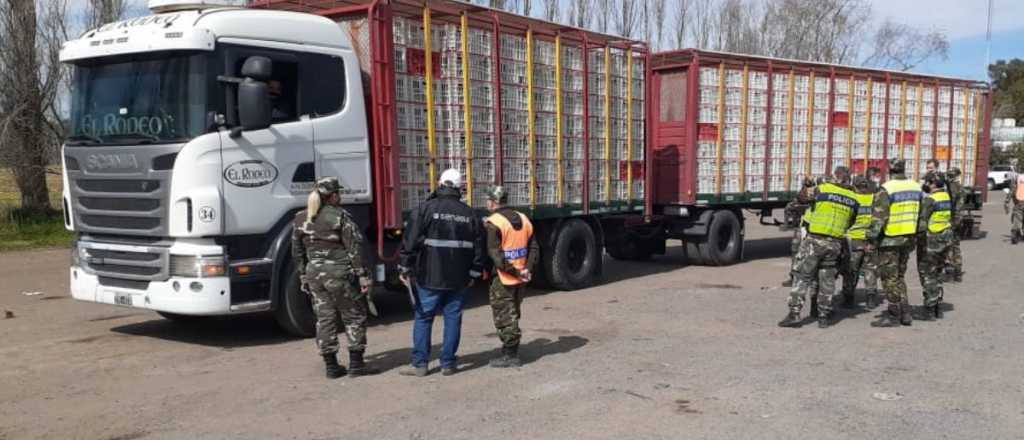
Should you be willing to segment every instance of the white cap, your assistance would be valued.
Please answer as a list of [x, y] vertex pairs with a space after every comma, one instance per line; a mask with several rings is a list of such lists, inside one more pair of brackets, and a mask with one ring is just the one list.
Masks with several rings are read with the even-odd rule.
[[443, 185], [447, 184], [454, 187], [461, 187], [462, 183], [462, 176], [460, 171], [456, 169], [446, 169], [441, 175], [439, 181], [440, 184]]

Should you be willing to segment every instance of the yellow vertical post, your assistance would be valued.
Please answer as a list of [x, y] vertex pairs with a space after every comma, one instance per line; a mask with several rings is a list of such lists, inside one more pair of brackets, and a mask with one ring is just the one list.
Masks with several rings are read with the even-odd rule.
[[464, 133], [466, 152], [466, 172], [467, 180], [466, 184], [468, 205], [473, 206], [474, 198], [473, 157], [473, 138], [471, 82], [470, 75], [470, 61], [468, 17], [464, 12], [461, 17], [461, 35], [463, 95], [464, 125]]
[[869, 166], [869, 162], [871, 147], [872, 112], [873, 110], [873, 85], [872, 78], [867, 78], [867, 105], [866, 122], [865, 145], [865, 149], [863, 161], [865, 173]]
[[813, 175], [812, 169], [813, 159], [813, 144], [814, 122], [815, 100], [815, 73], [812, 69], [809, 76], [808, 97], [808, 117], [807, 126], [808, 130], [807, 137], [807, 144], [805, 152], [806, 162], [806, 175], [809, 176]]
[[725, 90], [726, 78], [725, 66], [724, 62], [719, 64], [719, 84], [718, 91], [719, 95], [718, 118], [719, 121], [716, 140], [716, 194], [720, 195], [722, 192], [722, 170], [723, 150], [722, 146], [723, 140], [723, 135], [725, 128], [725, 104], [726, 94]]
[[788, 106], [787, 119], [787, 150], [786, 173], [785, 181], [787, 192], [791, 189], [793, 165], [793, 124], [795, 104], [795, 73], [792, 69], [789, 74]]
[[436, 174], [436, 159], [437, 153], [434, 105], [433, 82], [432, 36], [431, 25], [431, 10], [424, 7], [423, 14], [425, 69], [426, 119], [427, 129], [429, 163], [428, 161], [429, 186], [432, 193], [436, 188], [437, 183]]
[[528, 153], [530, 174], [529, 195], [531, 208], [536, 206], [536, 156], [535, 151], [536, 147], [535, 130], [534, 76], [533, 35], [532, 30], [528, 29], [526, 34], [527, 92]]
[[899, 150], [899, 159], [904, 160], [905, 158], [905, 153], [904, 149], [906, 128], [907, 110], [906, 102], [907, 96], [907, 82], [903, 81], [901, 84], [900, 111], [900, 135], [897, 143]]
[[747, 135], [748, 113], [749, 98], [748, 94], [749, 88], [749, 66], [745, 62], [743, 72], [741, 106], [740, 143], [740, 185], [739, 189], [740, 193], [746, 193], [746, 151]]
[[854, 92], [855, 88], [855, 76], [851, 74], [848, 86], [848, 104], [847, 145], [847, 158], [846, 165], [851, 168], [853, 164], [853, 137], [854, 127], [855, 105], [855, 96]]
[[632, 88], [633, 72], [632, 68], [633, 58], [633, 53], [631, 49], [626, 50], [626, 62], [627, 76], [626, 81], [627, 85], [626, 90], [626, 135], [627, 151], [626, 155], [627, 173], [627, 194], [626, 201], [629, 202], [633, 199], [632, 155], [633, 121], [632, 117], [633, 113], [632, 109], [633, 87]]
[[604, 71], [605, 75], [604, 82], [605, 87], [604, 94], [604, 100], [605, 122], [604, 126], [605, 144], [605, 193], [607, 202], [611, 202], [611, 78], [610, 74], [611, 58], [610, 49], [607, 45], [604, 49]]
[[561, 37], [559, 35], [555, 37], [555, 74], [556, 114], [556, 147], [557, 169], [557, 198], [559, 206], [564, 205], [564, 165], [563, 158], [564, 154], [563, 147], [563, 119], [562, 70], [562, 62]]
[[915, 167], [914, 175], [916, 180], [920, 180], [920, 143], [922, 135], [923, 111], [923, 85], [919, 83], [916, 96], [917, 102], [917, 113], [915, 123], [914, 161]]
[[970, 125], [969, 104], [973, 99], [972, 91], [969, 89], [965, 89], [963, 93], [964, 95], [964, 125], [962, 139], [961, 168], [965, 168], [967, 164], [967, 151], [969, 131]]

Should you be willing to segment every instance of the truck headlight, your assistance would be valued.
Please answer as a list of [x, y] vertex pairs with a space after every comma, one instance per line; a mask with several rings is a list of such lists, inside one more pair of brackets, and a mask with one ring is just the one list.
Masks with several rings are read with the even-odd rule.
[[70, 255], [70, 263], [71, 267], [86, 268], [82, 263], [83, 261], [88, 262], [89, 254], [88, 249], [79, 246], [77, 242], [72, 244]]
[[226, 262], [224, 256], [200, 256], [170, 255], [169, 269], [170, 275], [176, 277], [199, 278], [203, 278], [224, 276], [226, 272]]

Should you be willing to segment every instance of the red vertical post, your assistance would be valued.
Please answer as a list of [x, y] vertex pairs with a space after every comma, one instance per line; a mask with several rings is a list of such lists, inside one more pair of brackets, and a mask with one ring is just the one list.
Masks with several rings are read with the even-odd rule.
[[[882, 148], [883, 160], [887, 161], [889, 159], [888, 155], [889, 147], [889, 129], [890, 113], [891, 75], [886, 72], [885, 79], [886, 88], [884, 105], [883, 138]], [[867, 147], [870, 152], [870, 144]], [[872, 117], [869, 113], [868, 118]], [[867, 174], [865, 170], [865, 175]]]
[[591, 142], [590, 85], [590, 44], [588, 36], [585, 32], [581, 32], [582, 40], [583, 96], [582, 98], [584, 127], [583, 128], [583, 153], [584, 161], [583, 165], [582, 200], [584, 214], [589, 214], [591, 210]]
[[987, 178], [988, 166], [992, 145], [991, 136], [993, 109], [992, 91], [990, 90], [985, 94], [984, 113], [982, 121], [984, 127], [978, 127], [982, 132], [981, 140], [978, 142], [975, 163], [975, 186], [986, 188], [985, 198], [987, 202]]
[[[932, 143], [932, 158], [937, 161], [938, 143], [937, 145], [938, 133], [937, 131], [938, 127], [938, 122], [939, 88], [939, 84], [937, 79], [934, 86], [933, 110], [931, 115], [933, 120], [932, 135], [933, 136]], [[949, 169], [947, 164], [947, 170]]]
[[[644, 87], [646, 95], [645, 102], [644, 128], [646, 133], [644, 145], [644, 207], [645, 220], [649, 221], [653, 214], [654, 188], [653, 184], [654, 180], [653, 164], [654, 148], [653, 124], [650, 122], [654, 120], [653, 91], [653, 76], [652, 59], [650, 48], [646, 46], [645, 51], [645, 72]], [[632, 124], [633, 120], [628, 122]]]
[[496, 185], [504, 185], [503, 164], [504, 158], [503, 149], [502, 112], [503, 108], [501, 78], [501, 42], [500, 33], [501, 27], [499, 14], [492, 12], [492, 30], [493, 36], [492, 59], [492, 71], [495, 105], [492, 107], [496, 110], [494, 115], [495, 127], [493, 131], [494, 135], [495, 149], [495, 161]]
[[685, 124], [685, 136], [686, 144], [681, 154], [687, 161], [688, 175], [683, 176], [688, 187], [686, 193], [688, 202], [696, 201], [697, 181], [698, 176], [697, 169], [697, 123], [699, 111], [699, 92], [700, 58], [699, 52], [693, 50], [693, 56], [691, 60], [687, 82], [687, 96]]
[[954, 156], [953, 152], [954, 148], [953, 135], [953, 121], [955, 97], [955, 89], [951, 83], [948, 84], [950, 93], [949, 94], [949, 111], [948, 116], [949, 126], [948, 124], [947, 146], [949, 153], [947, 161], [947, 170], [952, 166], [952, 159]]
[[833, 168], [834, 128], [833, 130], [834, 121], [833, 119], [835, 111], [835, 71], [834, 67], [830, 67], [829, 88], [829, 97], [828, 112], [826, 120], [827, 138], [826, 170], [831, 170]]
[[772, 115], [774, 103], [774, 98], [773, 85], [774, 81], [773, 76], [773, 64], [771, 60], [767, 61], [767, 88], [766, 111], [765, 159], [764, 170], [764, 193], [763, 198], [766, 202], [769, 197], [772, 157], [771, 153], [772, 147]]

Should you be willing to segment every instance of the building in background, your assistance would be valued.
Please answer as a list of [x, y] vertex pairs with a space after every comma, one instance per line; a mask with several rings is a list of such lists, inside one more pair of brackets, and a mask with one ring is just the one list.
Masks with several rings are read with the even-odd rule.
[[992, 136], [993, 147], [1004, 150], [1013, 144], [1024, 143], [1024, 127], [1020, 127], [1016, 126], [1016, 120], [1011, 118], [1005, 118], [1001, 119], [993, 119]]

